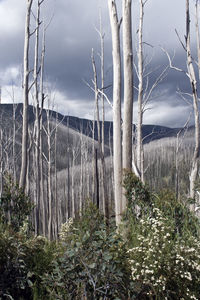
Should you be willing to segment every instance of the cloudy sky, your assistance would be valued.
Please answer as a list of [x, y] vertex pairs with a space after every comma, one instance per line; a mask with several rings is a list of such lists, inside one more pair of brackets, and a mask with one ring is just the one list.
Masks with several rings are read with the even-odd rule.
[[[112, 72], [111, 39], [107, 0], [45, 0], [42, 6], [42, 18], [45, 24], [52, 20], [47, 30], [46, 43], [45, 72], [46, 90], [51, 93], [55, 109], [62, 113], [85, 118], [93, 118], [94, 102], [94, 94], [84, 82], [92, 83], [91, 49], [94, 48], [97, 67], [99, 66], [99, 58], [98, 54], [100, 47], [99, 37], [95, 28], [99, 28], [99, 11], [102, 15], [103, 30], [105, 34], [105, 61], [106, 85], [112, 84]], [[168, 61], [161, 48], [165, 48], [174, 58], [174, 65], [186, 69], [184, 52], [175, 33], [175, 28], [179, 33], [180, 37], [184, 39], [185, 21], [185, 0], [148, 0], [145, 9], [144, 32], [144, 41], [152, 46], [145, 46], [146, 61], [150, 62], [146, 71], [151, 74], [149, 78], [150, 85], [167, 65]], [[22, 91], [21, 84], [22, 80], [23, 58], [24, 29], [26, 6], [26, 0], [0, 0], [0, 84], [2, 88], [2, 102], [22, 102]], [[177, 91], [189, 92], [189, 86], [187, 78], [183, 74], [170, 70], [153, 94], [144, 117], [145, 124], [158, 124], [173, 127], [182, 126], [186, 121], [192, 107], [182, 100]], [[133, 37], [134, 53], [137, 46], [138, 12], [138, 0], [133, 0]], [[112, 120], [112, 112], [110, 107], [106, 104], [106, 120]], [[112, 102], [112, 87], [105, 92]], [[137, 103], [135, 100], [134, 109], [134, 120], [136, 123]], [[117, 0], [120, 15], [121, 0]], [[191, 15], [194, 15], [194, 8], [191, 4]], [[194, 33], [194, 21], [191, 26]], [[31, 27], [34, 28], [34, 20]], [[193, 56], [197, 55], [194, 50]]]

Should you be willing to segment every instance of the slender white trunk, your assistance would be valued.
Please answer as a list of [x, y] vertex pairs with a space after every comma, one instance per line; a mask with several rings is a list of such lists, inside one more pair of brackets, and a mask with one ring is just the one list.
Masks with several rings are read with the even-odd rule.
[[44, 187], [43, 160], [43, 113], [44, 97], [45, 99], [43, 88], [44, 65], [45, 49], [45, 29], [43, 32], [43, 42], [41, 58], [41, 67], [40, 86], [40, 96], [41, 100], [40, 117], [40, 125], [39, 123], [40, 128], [40, 132], [39, 137], [40, 137], [40, 141], [39, 146], [40, 144], [39, 159], [40, 179], [40, 197], [41, 201], [42, 217], [42, 229], [44, 237], [46, 234], [46, 211], [45, 198]]
[[51, 164], [52, 160], [51, 153], [51, 135], [50, 120], [50, 116], [49, 107], [46, 113], [47, 113], [47, 141], [48, 153], [47, 170], [48, 174], [47, 177], [47, 181], [48, 199], [48, 213], [49, 211], [48, 220], [48, 237], [50, 241], [53, 238], [52, 223], [53, 218], [52, 213], [52, 191], [52, 180], [51, 176], [52, 172]]
[[80, 187], [79, 204], [79, 213], [80, 217], [82, 215], [83, 203], [83, 145], [84, 147], [83, 142], [83, 129], [81, 129], [80, 138], [80, 169], [81, 167], [80, 174]]
[[[122, 9], [123, 17], [123, 50], [124, 72], [124, 107], [123, 130], [123, 169], [127, 169], [132, 170], [132, 134], [133, 128], [132, 130], [133, 116], [133, 64], [132, 35], [131, 12], [132, 0], [122, 0], [123, 5]], [[123, 194], [122, 211], [126, 210], [127, 200], [125, 196], [125, 191], [123, 188]]]
[[73, 220], [75, 217], [75, 149], [73, 149], [72, 152], [72, 180], [71, 178], [72, 184], [72, 204], [71, 202], [72, 206], [72, 216]]
[[139, 29], [138, 34], [139, 38], [138, 57], [138, 78], [139, 82], [138, 91], [138, 108], [137, 129], [137, 167], [139, 171], [140, 177], [141, 180], [144, 181], [143, 164], [143, 147], [142, 134], [143, 114], [143, 23], [144, 7], [143, 0], [139, 0], [140, 6], [140, 14]]
[[16, 104], [14, 102], [14, 97], [13, 100], [13, 138], [12, 147], [13, 163], [13, 178], [15, 185], [17, 181], [16, 172], [16, 162], [15, 164], [16, 156], [16, 147], [15, 149], [16, 145]]
[[57, 176], [57, 142], [58, 124], [58, 115], [56, 112], [56, 120], [55, 137], [54, 154], [54, 159], [55, 163], [54, 168], [54, 209], [55, 207], [54, 216], [54, 228], [55, 228], [54, 233], [56, 240], [58, 237], [58, 209], [59, 205], [58, 201], [60, 202], [57, 196], [58, 192], [57, 181], [58, 177]]
[[24, 72], [23, 77], [24, 75], [23, 84], [23, 103], [24, 101], [23, 108], [23, 118], [22, 139], [22, 156], [21, 169], [20, 176], [19, 185], [21, 188], [25, 188], [26, 183], [27, 165], [27, 159], [28, 137], [28, 119], [29, 89], [29, 53], [30, 31], [30, 21], [31, 9], [33, 1], [34, 0], [27, 0], [27, 9], [25, 25], [25, 32], [24, 53]]
[[199, 118], [198, 103], [197, 84], [191, 53], [190, 32], [190, 19], [189, 4], [189, 0], [186, 0], [186, 34], [185, 38], [186, 40], [187, 62], [187, 66], [191, 87], [192, 90], [193, 104], [195, 123], [195, 147], [192, 160], [192, 163], [190, 175], [190, 197], [193, 198], [195, 197], [195, 182], [197, 178], [198, 170], [199, 151], [200, 149], [199, 128]]
[[131, 13], [131, 8], [132, 0], [123, 0], [123, 48], [124, 70], [124, 107], [123, 130], [123, 168], [132, 170], [132, 127], [133, 105], [133, 64], [132, 41], [132, 36]]
[[40, 17], [40, 4], [39, 0], [38, 0], [37, 5], [36, 25], [35, 38], [35, 48], [34, 69], [34, 75], [33, 73], [34, 81], [34, 89], [35, 93], [34, 97], [35, 103], [35, 154], [34, 158], [35, 162], [34, 166], [35, 170], [35, 212], [36, 216], [35, 217], [36, 221], [35, 226], [35, 234], [38, 235], [39, 233], [40, 210], [40, 178], [39, 161], [40, 157], [39, 153], [40, 149], [40, 122], [39, 118], [40, 113], [39, 108], [39, 95], [38, 82], [39, 68], [38, 64], [39, 46], [39, 39]]
[[120, 45], [120, 33], [119, 35], [120, 25], [118, 19], [117, 13], [116, 2], [112, 0], [108, 0], [108, 4], [110, 20], [111, 27], [112, 41], [113, 68], [113, 144], [114, 150], [113, 154], [114, 172], [114, 190], [115, 206], [115, 210], [116, 224], [119, 225], [121, 221], [122, 207], [122, 153], [121, 130], [121, 68]]

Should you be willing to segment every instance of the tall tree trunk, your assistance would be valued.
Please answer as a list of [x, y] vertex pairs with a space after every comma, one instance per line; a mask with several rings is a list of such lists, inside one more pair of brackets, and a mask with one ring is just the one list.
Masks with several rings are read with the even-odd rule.
[[83, 203], [83, 127], [81, 127], [80, 138], [80, 169], [81, 167], [80, 174], [80, 185], [79, 202], [79, 213], [80, 217], [82, 215]]
[[92, 180], [93, 178], [92, 183], [92, 195], [93, 203], [96, 204], [97, 204], [96, 197], [96, 176], [95, 159], [95, 108], [94, 111], [94, 116], [92, 126], [92, 137], [93, 141], [92, 148]]
[[71, 210], [72, 210], [71, 215], [74, 220], [75, 216], [75, 165], [76, 153], [74, 148], [72, 151], [72, 176], [71, 180], [72, 188], [72, 198], [71, 207], [72, 205]]
[[34, 0], [27, 0], [27, 8], [25, 26], [25, 32], [24, 53], [24, 72], [23, 77], [24, 75], [23, 84], [23, 118], [22, 139], [22, 153], [21, 170], [20, 175], [19, 186], [24, 189], [26, 184], [27, 164], [27, 159], [28, 137], [28, 119], [29, 89], [29, 52], [30, 30], [30, 21], [31, 9], [33, 1]]
[[13, 164], [12, 162], [13, 166], [12, 165], [13, 173], [13, 180], [16, 185], [17, 180], [16, 171], [16, 162], [15, 164], [16, 156], [16, 104], [14, 102], [14, 97], [13, 99], [13, 132], [12, 149], [12, 154], [13, 158], [12, 156]]
[[60, 202], [57, 195], [58, 195], [58, 189], [57, 178], [58, 180], [57, 171], [57, 143], [58, 125], [58, 113], [56, 113], [56, 126], [55, 130], [54, 153], [54, 159], [55, 163], [54, 168], [54, 209], [55, 207], [54, 212], [54, 235], [57, 240], [58, 236], [58, 211], [59, 203], [57, 202]]
[[48, 199], [48, 213], [49, 211], [48, 220], [48, 237], [50, 241], [53, 237], [53, 230], [52, 226], [53, 216], [53, 209], [52, 186], [52, 170], [51, 165], [52, 161], [51, 140], [51, 135], [50, 120], [50, 116], [49, 107], [47, 111], [46, 110], [47, 116], [47, 142], [48, 152], [47, 171], [48, 173], [47, 177], [47, 181]]
[[45, 97], [43, 89], [44, 66], [45, 48], [45, 28], [43, 31], [43, 41], [41, 57], [41, 67], [40, 86], [40, 92], [41, 104], [39, 121], [40, 121], [39, 125], [40, 127], [40, 131], [39, 138], [40, 136], [40, 141], [39, 145], [40, 145], [39, 156], [39, 160], [40, 178], [40, 197], [41, 201], [42, 217], [42, 230], [44, 237], [46, 234], [46, 205], [45, 201], [44, 184], [44, 178], [43, 155], [43, 109]]
[[122, 205], [122, 153], [121, 130], [121, 68], [120, 45], [120, 33], [119, 35], [120, 24], [118, 21], [116, 2], [112, 0], [108, 0], [108, 4], [110, 20], [111, 27], [112, 41], [113, 68], [113, 142], [114, 150], [113, 154], [114, 166], [114, 187], [115, 209], [116, 224], [117, 226], [121, 223]]
[[[109, 220], [109, 207], [107, 194], [106, 190], [105, 175], [105, 164], [104, 155], [102, 152], [101, 132], [100, 124], [99, 109], [99, 95], [97, 81], [97, 76], [96, 65], [95, 63], [93, 49], [92, 51], [92, 62], [94, 77], [94, 81], [93, 79], [94, 85], [95, 96], [96, 112], [97, 129], [98, 137], [98, 148], [100, 156], [101, 163], [102, 185], [101, 183], [102, 189], [102, 202], [104, 215], [107, 221]], [[99, 182], [99, 178], [97, 172], [97, 162], [96, 163], [96, 176], [97, 192], [97, 196], [99, 199], [99, 194], [98, 196], [99, 190], [99, 185], [98, 187]], [[96, 161], [99, 161], [97, 159], [97, 150], [96, 152]]]
[[186, 37], [185, 35], [186, 42], [187, 62], [187, 66], [191, 87], [193, 100], [193, 104], [195, 123], [195, 147], [192, 160], [192, 164], [190, 174], [190, 197], [193, 198], [195, 197], [195, 182], [197, 178], [198, 170], [199, 151], [200, 147], [199, 130], [199, 120], [198, 101], [197, 88], [197, 84], [191, 53], [190, 32], [190, 17], [189, 4], [189, 0], [186, 0]]
[[140, 175], [140, 179], [144, 182], [143, 163], [143, 147], [142, 134], [143, 114], [143, 25], [144, 5], [143, 0], [139, 0], [140, 6], [140, 14], [139, 29], [138, 34], [139, 38], [138, 57], [138, 78], [139, 82], [138, 91], [138, 109], [137, 128], [137, 167]]
[[38, 0], [37, 3], [36, 27], [35, 36], [35, 47], [34, 68], [34, 75], [33, 73], [34, 81], [34, 86], [35, 94], [34, 96], [35, 104], [35, 153], [34, 157], [35, 165], [34, 163], [35, 173], [35, 210], [36, 218], [35, 216], [36, 221], [35, 228], [35, 234], [38, 235], [39, 233], [40, 211], [40, 171], [39, 167], [40, 151], [40, 122], [39, 95], [38, 83], [39, 69], [38, 63], [39, 49], [39, 40], [40, 18], [40, 1]]
[[69, 219], [71, 216], [71, 209], [72, 203], [70, 195], [70, 189], [71, 185], [70, 178], [70, 153], [69, 149], [70, 151], [69, 144], [69, 118], [68, 116], [67, 123], [67, 206], [66, 204], [67, 208], [67, 218]]
[[133, 69], [132, 36], [131, 13], [132, 0], [123, 0], [123, 47], [124, 69], [124, 108], [123, 131], [123, 168], [132, 170], [132, 127], [133, 105]]
[[[132, 0], [123, 0], [123, 47], [124, 72], [124, 107], [123, 130], [123, 169], [127, 169], [132, 170], [132, 135], [133, 127], [132, 129], [133, 117], [133, 64], [132, 35], [131, 12]], [[123, 188], [123, 194], [122, 211], [126, 210], [126, 201], [125, 192]]]

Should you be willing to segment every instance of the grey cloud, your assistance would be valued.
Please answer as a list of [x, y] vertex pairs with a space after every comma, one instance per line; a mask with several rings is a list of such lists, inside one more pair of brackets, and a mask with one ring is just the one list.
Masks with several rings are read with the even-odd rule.
[[[81, 0], [50, 0], [44, 2], [43, 10], [44, 22], [48, 23], [53, 14], [53, 18], [47, 32], [46, 41], [45, 78], [58, 92], [58, 97], [62, 94], [60, 102], [60, 107], [66, 100], [66, 111], [68, 106], [72, 112], [80, 116], [92, 115], [92, 103], [94, 96], [88, 87], [83, 83], [82, 78], [91, 83], [93, 75], [90, 56], [92, 47], [95, 50], [97, 66], [99, 70], [99, 59], [97, 53], [99, 50], [99, 38], [95, 28], [99, 26], [99, 7], [101, 7], [105, 37], [105, 63], [106, 77], [106, 84], [112, 83], [112, 71], [111, 42], [109, 18], [106, 0], [89, 0], [85, 1]], [[145, 45], [146, 51], [150, 58], [153, 50], [155, 54], [149, 67], [153, 70], [159, 66], [161, 68], [150, 76], [150, 85], [159, 73], [168, 63], [166, 56], [161, 50], [160, 46], [165, 47], [172, 56], [175, 50], [174, 64], [179, 67], [186, 69], [185, 60], [185, 54], [178, 40], [174, 30], [176, 28], [179, 32], [180, 36], [184, 38], [185, 23], [184, 19], [185, 15], [184, 11], [185, 5], [184, 0], [149, 0], [146, 5], [144, 27], [144, 40], [155, 47], [153, 49]], [[159, 86], [154, 94], [156, 101], [154, 107], [155, 113], [151, 110], [149, 117], [145, 117], [145, 121], [160, 122], [168, 124], [176, 124], [176, 118], [171, 116], [177, 114], [180, 119], [184, 120], [188, 109], [186, 105], [181, 101], [176, 92], [178, 87], [185, 92], [190, 92], [190, 86], [188, 80], [184, 74], [170, 70], [167, 76]], [[16, 30], [11, 30], [5, 22], [5, 30], [0, 29], [1, 40], [0, 47], [0, 74], [4, 73], [9, 67], [22, 65], [23, 53], [24, 25], [25, 6], [22, 0], [17, 2], [20, 8], [15, 11], [18, 16], [15, 20], [20, 20]], [[133, 0], [133, 27], [135, 33], [137, 29], [138, 13], [138, 1]], [[7, 10], [12, 10], [17, 5], [15, 0], [0, 1], [0, 15], [2, 5], [7, 5]], [[166, 110], [171, 110], [167, 120], [167, 114], [163, 115], [162, 120], [159, 116], [159, 110], [162, 111], [164, 103], [168, 103]], [[112, 87], [106, 91], [111, 100], [112, 95]], [[121, 1], [118, 0], [119, 14], [121, 14]], [[180, 110], [175, 110], [172, 115], [172, 107], [180, 107]], [[88, 102], [88, 113], [85, 108]], [[183, 107], [183, 109], [182, 118], [180, 111]], [[80, 111], [77, 110], [80, 102]], [[76, 109], [72, 109], [73, 103]], [[135, 98], [138, 96], [135, 91]], [[134, 38], [134, 46], [136, 41]], [[110, 117], [110, 109], [108, 115]]]

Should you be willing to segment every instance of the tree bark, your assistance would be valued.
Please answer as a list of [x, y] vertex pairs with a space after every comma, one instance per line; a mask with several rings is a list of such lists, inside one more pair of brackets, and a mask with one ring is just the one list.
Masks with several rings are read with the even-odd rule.
[[195, 123], [195, 147], [192, 160], [192, 164], [190, 174], [190, 197], [193, 198], [195, 197], [195, 182], [197, 178], [198, 172], [199, 151], [200, 147], [199, 130], [199, 118], [198, 103], [197, 84], [191, 53], [190, 32], [190, 17], [189, 4], [189, 0], [186, 0], [186, 37], [185, 35], [186, 42], [187, 62], [187, 66], [190, 83], [192, 92], [193, 104]]
[[122, 154], [121, 131], [121, 68], [120, 45], [120, 33], [119, 35], [120, 24], [118, 21], [116, 2], [112, 0], [108, 0], [108, 4], [110, 20], [111, 27], [112, 41], [113, 68], [113, 143], [114, 151], [113, 149], [114, 171], [114, 187], [115, 209], [116, 224], [117, 226], [121, 223], [122, 205]]
[[[124, 72], [124, 107], [123, 130], [123, 169], [132, 170], [132, 135], [133, 127], [132, 129], [133, 119], [133, 61], [132, 38], [132, 29], [131, 14], [132, 0], [123, 0], [123, 5], [122, 9], [123, 17], [123, 50]], [[123, 188], [123, 194], [122, 211], [126, 210], [127, 200], [125, 196], [125, 191]]]
[[28, 115], [29, 93], [29, 52], [30, 30], [30, 21], [31, 9], [33, 1], [34, 0], [27, 0], [27, 8], [25, 26], [25, 32], [24, 53], [24, 69], [23, 90], [23, 118], [22, 139], [22, 154], [21, 169], [20, 176], [19, 185], [21, 188], [25, 189], [26, 182], [27, 166], [27, 159], [28, 137]]
[[143, 0], [139, 0], [140, 6], [140, 14], [139, 29], [138, 33], [139, 37], [138, 58], [138, 77], [139, 81], [138, 92], [138, 108], [137, 129], [137, 167], [139, 171], [140, 177], [140, 179], [144, 182], [143, 161], [143, 147], [142, 134], [143, 114], [143, 23], [144, 7]]
[[131, 170], [132, 168], [132, 136], [133, 104], [133, 61], [132, 38], [132, 31], [131, 16], [131, 12], [132, 0], [123, 0], [123, 49], [124, 71], [124, 107], [123, 130], [123, 168]]

